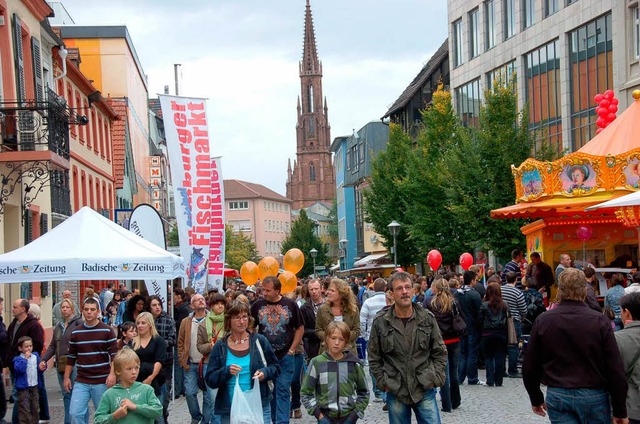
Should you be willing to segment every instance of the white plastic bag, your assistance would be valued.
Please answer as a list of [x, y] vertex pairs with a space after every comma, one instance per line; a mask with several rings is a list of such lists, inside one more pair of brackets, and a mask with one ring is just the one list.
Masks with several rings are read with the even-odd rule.
[[239, 380], [237, 375], [236, 380], [230, 414], [230, 424], [264, 424], [260, 388], [260, 383], [257, 377], [254, 378], [254, 383], [253, 388], [245, 392], [242, 391], [239, 385]]

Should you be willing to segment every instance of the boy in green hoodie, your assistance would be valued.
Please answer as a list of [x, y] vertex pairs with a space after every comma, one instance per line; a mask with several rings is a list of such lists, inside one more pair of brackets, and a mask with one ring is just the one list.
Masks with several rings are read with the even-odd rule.
[[120, 382], [105, 392], [102, 397], [94, 417], [95, 424], [153, 424], [155, 419], [159, 418], [162, 414], [162, 407], [151, 386], [136, 381], [140, 367], [140, 361], [136, 353], [131, 349], [125, 348], [116, 354], [113, 363], [114, 371]]
[[327, 350], [310, 361], [301, 391], [302, 402], [307, 409], [309, 414], [315, 416], [319, 424], [355, 424], [358, 419], [362, 418], [369, 401], [369, 392], [365, 378], [364, 370], [357, 356], [345, 349], [351, 335], [349, 326], [343, 322], [332, 321], [327, 327], [325, 334], [325, 343]]

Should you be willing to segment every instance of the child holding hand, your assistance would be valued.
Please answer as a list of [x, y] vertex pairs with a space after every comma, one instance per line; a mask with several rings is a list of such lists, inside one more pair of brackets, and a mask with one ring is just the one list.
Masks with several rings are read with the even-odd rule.
[[162, 414], [162, 405], [156, 396], [151, 386], [136, 381], [140, 367], [140, 360], [133, 349], [123, 349], [116, 354], [113, 363], [114, 371], [119, 380], [118, 384], [107, 390], [103, 395], [95, 414], [94, 420], [95, 424], [110, 424], [114, 423], [125, 424], [153, 424], [155, 419], [159, 418]]
[[18, 347], [21, 354], [13, 358], [15, 377], [15, 385], [18, 395], [18, 415], [20, 424], [37, 424], [39, 420], [38, 370], [39, 358], [38, 353], [33, 352], [33, 343], [31, 338], [27, 336], [22, 336], [18, 341]]

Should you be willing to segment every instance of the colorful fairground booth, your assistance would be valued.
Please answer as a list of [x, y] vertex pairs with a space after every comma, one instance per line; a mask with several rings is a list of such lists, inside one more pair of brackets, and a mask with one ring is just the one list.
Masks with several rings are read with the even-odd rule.
[[635, 101], [603, 131], [598, 134], [579, 150], [552, 162], [542, 162], [530, 158], [517, 167], [512, 166], [516, 189], [516, 204], [492, 211], [490, 216], [503, 219], [518, 218], [536, 219], [520, 229], [526, 237], [526, 249], [528, 253], [539, 252], [543, 260], [554, 268], [558, 265], [560, 253], [569, 253], [574, 260], [588, 262], [597, 268], [615, 267], [624, 268], [636, 268], [638, 263], [638, 248], [640, 237], [640, 206], [586, 210], [591, 207], [638, 190], [640, 179], [640, 89], [633, 92]]

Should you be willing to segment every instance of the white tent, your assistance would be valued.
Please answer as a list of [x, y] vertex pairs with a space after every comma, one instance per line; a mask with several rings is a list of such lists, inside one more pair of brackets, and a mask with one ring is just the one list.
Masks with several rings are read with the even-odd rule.
[[602, 203], [587, 208], [584, 210], [592, 210], [604, 208], [614, 208], [640, 205], [640, 191], [636, 191], [626, 195], [612, 199]]
[[104, 217], [88, 207], [83, 208], [53, 229], [22, 248], [0, 255], [0, 283], [12, 283], [71, 280], [127, 280], [148, 279], [167, 280], [186, 276], [183, 259], [141, 238]]

